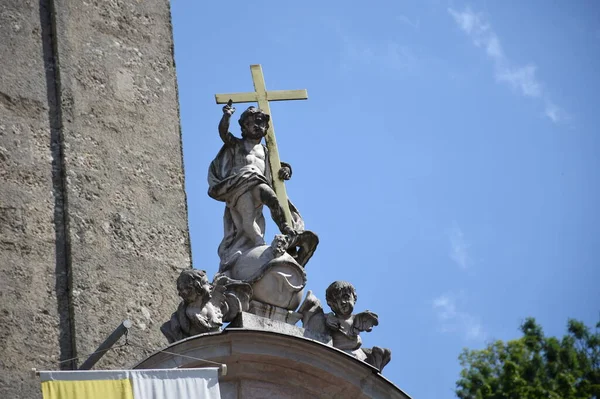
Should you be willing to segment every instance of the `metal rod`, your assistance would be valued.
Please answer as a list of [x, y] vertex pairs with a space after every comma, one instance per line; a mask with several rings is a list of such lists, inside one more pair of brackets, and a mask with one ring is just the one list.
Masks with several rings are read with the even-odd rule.
[[79, 368], [79, 370], [90, 370], [104, 355], [125, 333], [131, 328], [132, 324], [130, 320], [124, 320], [110, 335], [88, 358]]

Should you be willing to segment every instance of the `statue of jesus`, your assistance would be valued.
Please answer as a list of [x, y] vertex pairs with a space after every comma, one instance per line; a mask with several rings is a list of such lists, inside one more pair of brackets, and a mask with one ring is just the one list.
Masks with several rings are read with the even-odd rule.
[[[218, 250], [221, 261], [220, 272], [224, 271], [235, 262], [238, 256], [247, 250], [264, 244], [265, 220], [262, 212], [264, 204], [268, 207], [273, 220], [283, 234], [292, 239], [297, 235], [296, 227], [303, 227], [300, 217], [294, 206], [290, 204], [294, 226], [290, 226], [285, 220], [284, 212], [271, 185], [271, 180], [267, 149], [261, 142], [267, 133], [270, 117], [258, 108], [250, 107], [243, 112], [239, 120], [242, 138], [238, 138], [229, 132], [230, 119], [235, 110], [230, 100], [223, 108], [223, 114], [218, 130], [224, 145], [210, 165], [208, 177], [209, 189], [208, 193], [210, 197], [226, 203], [224, 218], [224, 237]], [[279, 179], [290, 180], [292, 172], [290, 165], [281, 162], [281, 168], [277, 171]]]

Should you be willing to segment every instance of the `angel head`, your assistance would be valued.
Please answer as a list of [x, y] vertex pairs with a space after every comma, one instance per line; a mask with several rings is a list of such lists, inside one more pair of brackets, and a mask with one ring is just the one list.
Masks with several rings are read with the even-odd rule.
[[187, 303], [191, 303], [200, 298], [210, 296], [210, 285], [205, 271], [197, 269], [187, 269], [182, 271], [177, 280], [177, 288], [179, 296]]
[[262, 111], [262, 110], [252, 106], [241, 114], [239, 121], [241, 128], [241, 134], [243, 138], [260, 139], [266, 135], [269, 126], [270, 116]]
[[335, 281], [326, 289], [326, 300], [328, 305], [337, 316], [344, 317], [348, 317], [352, 314], [357, 298], [356, 290], [351, 283], [343, 281]]
[[276, 234], [278, 235], [275, 235], [273, 240], [271, 244], [271, 248], [273, 252], [274, 257], [278, 257], [284, 254], [288, 248], [290, 243], [290, 241], [286, 235], [280, 234]]

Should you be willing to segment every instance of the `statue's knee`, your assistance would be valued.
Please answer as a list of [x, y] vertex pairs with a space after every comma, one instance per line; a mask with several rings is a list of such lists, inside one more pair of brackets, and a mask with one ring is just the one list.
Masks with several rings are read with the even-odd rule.
[[274, 206], [278, 205], [278, 201], [275, 192], [268, 186], [264, 184], [261, 184], [258, 188], [261, 202], [266, 205], [270, 208]]
[[244, 218], [242, 222], [242, 228], [246, 234], [250, 235], [248, 236], [253, 236], [257, 234], [256, 229], [255, 222], [253, 218]]

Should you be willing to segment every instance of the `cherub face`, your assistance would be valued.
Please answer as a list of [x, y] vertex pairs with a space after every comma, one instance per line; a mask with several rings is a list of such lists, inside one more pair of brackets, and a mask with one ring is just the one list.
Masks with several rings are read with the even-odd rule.
[[335, 313], [339, 316], [343, 317], [347, 317], [351, 315], [353, 311], [356, 299], [352, 293], [348, 292], [344, 292], [338, 296], [330, 306]]
[[281, 256], [288, 249], [289, 243], [287, 236], [286, 236], [282, 234], [276, 234], [271, 244], [271, 247], [273, 251], [274, 256], [277, 257]]
[[179, 296], [185, 301], [183, 302], [189, 303], [194, 302], [198, 295], [194, 286], [194, 281], [190, 278], [186, 276], [183, 276], [177, 280], [177, 288]]

